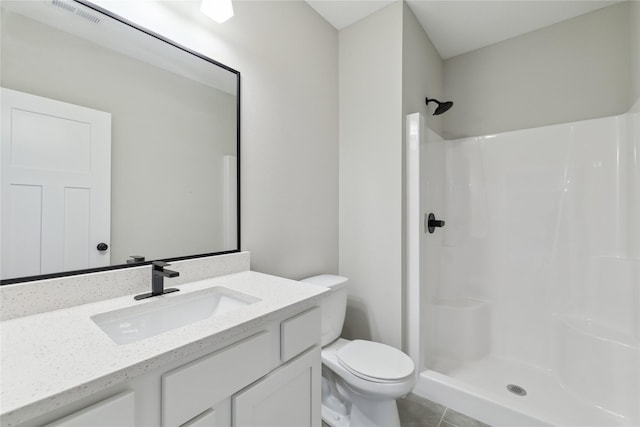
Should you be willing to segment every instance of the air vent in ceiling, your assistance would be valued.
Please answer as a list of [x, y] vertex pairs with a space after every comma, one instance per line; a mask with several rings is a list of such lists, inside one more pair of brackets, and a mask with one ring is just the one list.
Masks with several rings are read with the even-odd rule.
[[77, 9], [75, 13], [76, 15], [92, 22], [96, 24], [100, 23], [100, 18], [94, 15], [83, 10], [82, 10]]
[[76, 9], [76, 7], [66, 2], [59, 0], [52, 0], [52, 4], [57, 7], [59, 7], [72, 13], [75, 13]]
[[77, 16], [89, 21], [95, 24], [99, 24], [101, 20], [98, 16], [84, 10], [78, 8], [64, 0], [51, 0], [52, 5], [58, 7], [76, 15]]

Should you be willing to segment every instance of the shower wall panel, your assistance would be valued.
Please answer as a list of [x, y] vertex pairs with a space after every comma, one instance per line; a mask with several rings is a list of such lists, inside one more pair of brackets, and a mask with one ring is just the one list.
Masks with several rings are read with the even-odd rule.
[[439, 282], [421, 282], [432, 296], [423, 301], [430, 315], [426, 338], [427, 367], [448, 374], [473, 359], [481, 359], [487, 355], [526, 364], [549, 372], [567, 390], [584, 401], [639, 422], [640, 380], [640, 180], [638, 169], [640, 130], [637, 113], [619, 116], [451, 141], [445, 144], [445, 223], [440, 250], [430, 250], [439, 262]]

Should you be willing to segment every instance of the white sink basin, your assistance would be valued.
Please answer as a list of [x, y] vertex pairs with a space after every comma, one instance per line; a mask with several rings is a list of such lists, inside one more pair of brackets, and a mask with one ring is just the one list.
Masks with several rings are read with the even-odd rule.
[[155, 301], [150, 301], [135, 306], [94, 315], [90, 318], [117, 344], [126, 344], [139, 341], [186, 325], [241, 308], [259, 301], [258, 298], [219, 286], [212, 288], [185, 294], [173, 293], [159, 298]]

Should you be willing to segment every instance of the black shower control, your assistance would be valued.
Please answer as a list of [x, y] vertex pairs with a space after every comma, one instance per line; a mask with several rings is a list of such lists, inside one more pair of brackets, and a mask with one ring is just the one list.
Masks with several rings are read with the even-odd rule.
[[108, 249], [108, 245], [106, 243], [102, 242], [98, 244], [96, 248], [97, 248], [98, 251], [106, 251]]
[[436, 227], [442, 227], [446, 224], [444, 220], [438, 220], [436, 219], [434, 214], [430, 213], [426, 219], [426, 227], [425, 227], [429, 233], [434, 233]]

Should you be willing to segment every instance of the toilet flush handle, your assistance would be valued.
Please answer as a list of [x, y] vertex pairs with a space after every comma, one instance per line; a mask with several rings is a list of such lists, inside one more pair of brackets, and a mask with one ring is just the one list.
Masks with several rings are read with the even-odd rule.
[[442, 227], [446, 224], [444, 220], [438, 220], [436, 219], [434, 214], [430, 212], [427, 216], [426, 213], [424, 219], [425, 228], [425, 232], [434, 233], [436, 227]]

